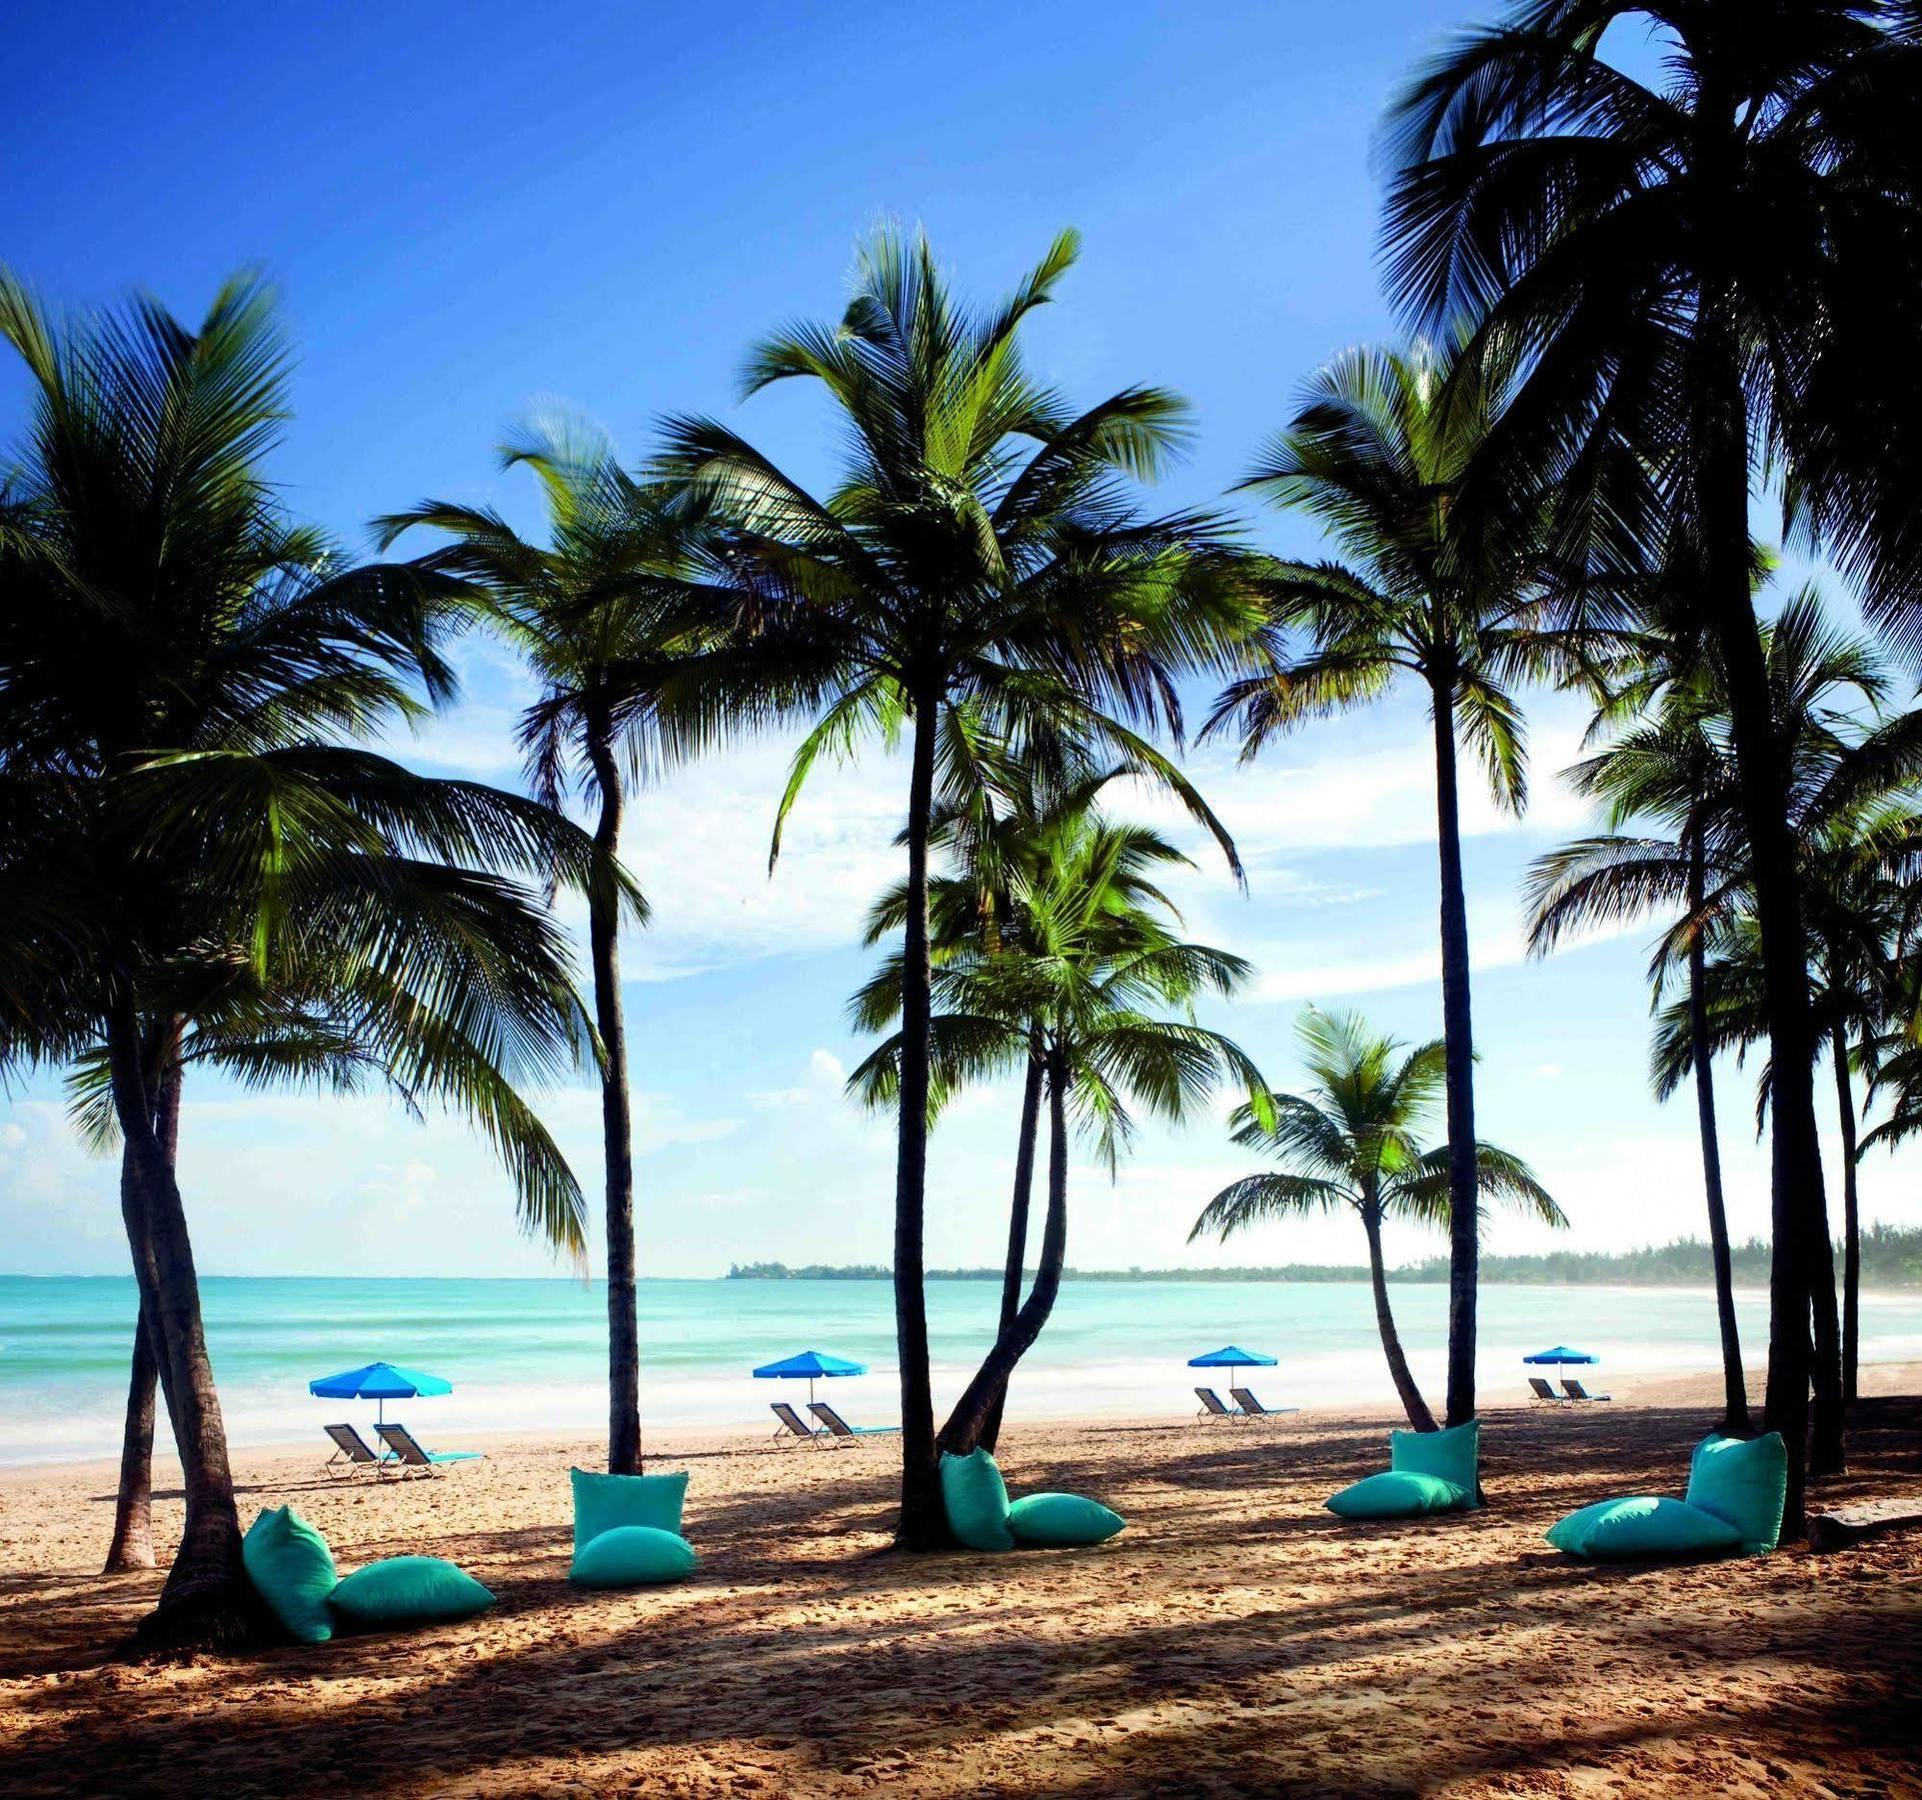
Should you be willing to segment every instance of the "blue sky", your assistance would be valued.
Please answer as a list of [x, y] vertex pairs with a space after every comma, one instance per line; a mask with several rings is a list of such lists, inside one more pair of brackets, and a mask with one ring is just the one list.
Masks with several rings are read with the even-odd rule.
[[[497, 472], [491, 448], [518, 417], [558, 401], [589, 413], [637, 457], [662, 412], [717, 411], [810, 481], [829, 473], [833, 438], [804, 392], [734, 400], [734, 374], [750, 341], [788, 318], [837, 314], [855, 241], [881, 219], [924, 224], [965, 288], [998, 293], [1070, 223], [1086, 254], [1029, 341], [1035, 366], [1084, 402], [1137, 380], [1179, 387], [1196, 405], [1197, 445], [1160, 491], [1170, 503], [1211, 503], [1242, 470], [1318, 361], [1392, 329], [1375, 277], [1371, 142], [1386, 96], [1467, 0], [1380, 0], [1367, 8], [1043, 3], [1012, 10], [766, 6], [117, 7], [24, 0], [0, 40], [0, 158], [9, 190], [0, 258], [59, 302], [91, 306], [142, 286], [192, 316], [226, 272], [259, 264], [279, 283], [298, 352], [294, 423], [272, 467], [292, 508], [363, 548], [368, 518], [430, 495], [494, 504], [531, 530], [528, 484]], [[706, 1275], [734, 1259], [885, 1260], [890, 1235], [890, 1133], [840, 1098], [840, 1076], [863, 1053], [842, 1022], [866, 902], [895, 871], [903, 775], [883, 758], [817, 773], [772, 882], [764, 848], [788, 746], [763, 741], [639, 797], [625, 849], [657, 912], [626, 949], [645, 1272]], [[1439, 1032], [1427, 718], [1407, 695], [1372, 714], [1313, 727], [1247, 770], [1212, 749], [1192, 761], [1252, 867], [1245, 899], [1205, 857], [1179, 890], [1195, 936], [1247, 954], [1263, 971], [1252, 997], [1221, 1018], [1285, 1087], [1299, 1003], [1358, 1006], [1409, 1039]], [[1535, 697], [1535, 802], [1520, 822], [1471, 802], [1468, 847], [1483, 1134], [1530, 1157], [1574, 1218], [1573, 1243], [1616, 1247], [1700, 1229], [1693, 1109], [1646, 1097], [1645, 933], [1524, 966], [1516, 883], [1530, 858], [1586, 822], [1553, 775], [1574, 753], [1582, 716], [1564, 700]], [[205, 1082], [189, 1092], [180, 1162], [205, 1271], [544, 1274], [553, 1264], [513, 1235], [507, 1186], [461, 1126], [411, 1123], [383, 1102], [244, 1097]], [[1194, 1212], [1246, 1164], [1211, 1119], [1180, 1135], [1150, 1130], [1118, 1183], [1078, 1166], [1071, 1258], [1083, 1266], [1356, 1258], [1346, 1220], [1268, 1230], [1222, 1252], [1183, 1245]], [[73, 1144], [49, 1083], [0, 1104], [0, 1267], [16, 1273], [123, 1269], [113, 1172]], [[928, 1217], [931, 1262], [995, 1259], [1016, 1099], [993, 1088], [967, 1096], [935, 1137]], [[426, 771], [516, 780], [511, 724], [530, 689], [504, 651], [472, 647], [463, 705], [396, 751]], [[1731, 1069], [1721, 1084], [1735, 1229], [1765, 1227], [1765, 1163], [1749, 1142], [1750, 1082]], [[585, 1087], [540, 1098], [590, 1191], [598, 1168], [595, 1099]], [[17, 370], [0, 364], [0, 441], [17, 433], [24, 396]], [[1870, 1216], [1904, 1217], [1888, 1169], [1863, 1171]], [[1305, 551], [1302, 525], [1253, 517], [1262, 542]], [[1542, 1246], [1539, 1228], [1501, 1223], [1495, 1248]]]

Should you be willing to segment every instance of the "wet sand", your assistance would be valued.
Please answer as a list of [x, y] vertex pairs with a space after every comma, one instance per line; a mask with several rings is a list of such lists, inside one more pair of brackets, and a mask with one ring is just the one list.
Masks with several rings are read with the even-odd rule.
[[[1582, 1567], [1550, 1549], [1541, 1533], [1562, 1512], [1617, 1492], [1681, 1492], [1689, 1449], [1709, 1423], [1715, 1380], [1655, 1382], [1590, 1413], [1491, 1407], [1483, 1417], [1487, 1511], [1407, 1524], [1343, 1524], [1320, 1506], [1335, 1488], [1385, 1464], [1388, 1418], [1318, 1413], [1275, 1423], [1011, 1426], [1000, 1456], [1014, 1493], [1061, 1487], [1101, 1497], [1130, 1519], [1125, 1535], [1095, 1550], [885, 1555], [895, 1473], [889, 1440], [834, 1451], [664, 1434], [649, 1466], [691, 1471], [685, 1528], [705, 1560], [697, 1577], [674, 1588], [591, 1594], [568, 1586], [570, 1460], [593, 1466], [594, 1444], [507, 1440], [434, 1482], [329, 1482], [315, 1452], [237, 1453], [243, 1517], [289, 1499], [327, 1534], [342, 1569], [410, 1551], [452, 1557], [495, 1590], [500, 1603], [477, 1620], [176, 1666], [126, 1665], [113, 1655], [158, 1589], [161, 1575], [98, 1576], [112, 1514], [112, 1465], [12, 1472], [0, 1481], [0, 1793], [123, 1795], [647, 1795], [1922, 1794], [1922, 1533], [1822, 1556], [1804, 1551], [1689, 1567]], [[1868, 1369], [1848, 1477], [1822, 1486], [1818, 1505], [1922, 1488], [1922, 1399], [1922, 1366]], [[163, 1562], [180, 1525], [177, 1496], [155, 1507]]]

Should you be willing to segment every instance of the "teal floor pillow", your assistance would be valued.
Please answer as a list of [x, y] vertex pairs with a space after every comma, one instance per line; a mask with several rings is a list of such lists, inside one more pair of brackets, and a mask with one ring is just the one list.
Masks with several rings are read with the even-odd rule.
[[676, 1534], [644, 1526], [618, 1526], [601, 1533], [575, 1552], [569, 1578], [577, 1584], [591, 1587], [614, 1588], [671, 1582], [683, 1579], [696, 1570], [699, 1559], [691, 1544]]
[[1740, 1540], [1736, 1528], [1706, 1510], [1666, 1497], [1639, 1496], [1600, 1501], [1561, 1518], [1546, 1534], [1549, 1543], [1570, 1554], [1591, 1560], [1634, 1560], [1709, 1554], [1736, 1548]]
[[339, 1579], [329, 1546], [319, 1532], [290, 1505], [261, 1511], [242, 1544], [243, 1563], [253, 1585], [284, 1628], [299, 1641], [318, 1644], [331, 1638], [334, 1627], [327, 1603]]
[[940, 1463], [940, 1478], [947, 1519], [955, 1538], [965, 1547], [985, 1551], [1002, 1551], [1014, 1548], [1015, 1540], [1009, 1525], [1009, 1502], [1005, 1483], [991, 1454], [979, 1448], [964, 1458], [943, 1453]]
[[1746, 1554], [1766, 1554], [1777, 1547], [1785, 1508], [1787, 1469], [1786, 1447], [1780, 1434], [1772, 1431], [1749, 1441], [1712, 1434], [1700, 1443], [1693, 1454], [1686, 1503], [1723, 1520], [1736, 1530], [1741, 1548]]
[[1342, 1518], [1361, 1520], [1408, 1518], [1461, 1509], [1472, 1504], [1472, 1497], [1459, 1486], [1434, 1475], [1411, 1471], [1389, 1471], [1370, 1476], [1331, 1496], [1324, 1506]]
[[414, 1623], [463, 1619], [479, 1613], [494, 1603], [494, 1593], [453, 1563], [436, 1557], [401, 1556], [372, 1563], [342, 1580], [331, 1595], [331, 1605], [341, 1616], [361, 1624]]
[[1398, 1430], [1391, 1433], [1391, 1470], [1397, 1472], [1433, 1476], [1460, 1489], [1467, 1495], [1466, 1506], [1474, 1507], [1478, 1478], [1479, 1420], [1472, 1419], [1459, 1426], [1432, 1432]]
[[646, 1476], [603, 1474], [572, 1468], [570, 1472], [574, 1510], [574, 1545], [576, 1553], [604, 1531], [635, 1525], [680, 1536], [688, 1472]]
[[1015, 1500], [1008, 1510], [1008, 1524], [1017, 1545], [1027, 1547], [1071, 1547], [1099, 1544], [1125, 1529], [1125, 1520], [1110, 1508], [1085, 1496], [1045, 1491]]

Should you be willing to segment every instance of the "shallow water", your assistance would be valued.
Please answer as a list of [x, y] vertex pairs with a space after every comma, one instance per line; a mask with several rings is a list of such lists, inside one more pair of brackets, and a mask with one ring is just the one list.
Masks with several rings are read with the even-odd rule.
[[[312, 1399], [307, 1380], [379, 1358], [442, 1375], [455, 1383], [452, 1396], [389, 1406], [430, 1444], [450, 1443], [464, 1431], [591, 1432], [605, 1419], [605, 1288], [566, 1280], [308, 1279], [207, 1278], [202, 1285], [209, 1338], [230, 1439], [242, 1445], [316, 1436], [325, 1421], [374, 1417], [373, 1404]], [[1009, 1410], [1027, 1418], [1190, 1411], [1197, 1379], [1227, 1390], [1228, 1372], [1188, 1371], [1185, 1358], [1230, 1343], [1278, 1357], [1280, 1367], [1247, 1372], [1269, 1405], [1393, 1404], [1365, 1283], [1066, 1282], [1047, 1328], [1015, 1379]], [[649, 1425], [729, 1427], [767, 1421], [770, 1399], [806, 1400], [806, 1384], [753, 1381], [751, 1367], [811, 1347], [869, 1363], [872, 1373], [820, 1387], [857, 1423], [896, 1419], [891, 1288], [883, 1281], [643, 1281], [640, 1285], [644, 1416]], [[76, 1458], [117, 1452], [135, 1299], [131, 1277], [0, 1278], [0, 1464]], [[1521, 1354], [1563, 1341], [1601, 1354], [1596, 1384], [1631, 1389], [1635, 1374], [1709, 1369], [1719, 1362], [1712, 1295], [1706, 1289], [1489, 1285], [1482, 1290], [1479, 1379], [1486, 1393], [1525, 1396]], [[928, 1293], [937, 1405], [957, 1395], [992, 1332], [999, 1292], [992, 1282], [930, 1282]], [[1440, 1404], [1447, 1289], [1438, 1283], [1395, 1287], [1396, 1315], [1418, 1377]], [[1862, 1354], [1867, 1361], [1922, 1356], [1922, 1293], [1865, 1295]], [[1766, 1345], [1766, 1295], [1738, 1296], [1747, 1359], [1759, 1363]]]

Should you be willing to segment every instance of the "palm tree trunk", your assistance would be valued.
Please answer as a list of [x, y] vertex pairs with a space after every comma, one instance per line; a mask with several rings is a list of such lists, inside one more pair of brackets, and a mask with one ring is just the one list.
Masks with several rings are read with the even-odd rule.
[[1844, 1260], [1841, 1332], [1842, 1396], [1844, 1404], [1851, 1404], [1857, 1399], [1859, 1327], [1860, 1235], [1857, 1175], [1857, 1123], [1850, 1078], [1846, 1033], [1839, 1020], [1831, 1027], [1831, 1055], [1837, 1088], [1843, 1161], [1844, 1233]]
[[154, 1568], [155, 1562], [151, 1532], [151, 1471], [156, 1405], [157, 1365], [144, 1304], [137, 1313], [123, 1433], [123, 1443], [112, 1535], [102, 1570], [104, 1575]]
[[[143, 1302], [137, 1312], [112, 1536], [102, 1571], [107, 1574], [152, 1568], [155, 1564], [151, 1533], [152, 1457], [159, 1367], [149, 1313]], [[156, 1132], [170, 1167], [176, 1167], [182, 1076], [177, 1060], [163, 1070], [157, 1088]], [[123, 1151], [123, 1188], [128, 1177]]]
[[1410, 1370], [1392, 1315], [1386, 1281], [1379, 1210], [1372, 1204], [1362, 1207], [1362, 1218], [1368, 1241], [1370, 1272], [1377, 1324], [1390, 1372], [1412, 1429], [1431, 1433], [1439, 1428]]
[[[1725, 1207], [1713, 1086], [1712, 1050], [1709, 1039], [1705, 985], [1705, 952], [1699, 932], [1691, 940], [1688, 963], [1691, 1044], [1725, 1391], [1724, 1432], [1746, 1436], [1751, 1429], [1733, 1290], [1732, 1261]], [[1691, 914], [1699, 914], [1705, 896], [1705, 849], [1699, 829], [1690, 824], [1688, 895]]]
[[1474, 1417], [1479, 1239], [1479, 1197], [1473, 1093], [1473, 1041], [1470, 1001], [1470, 961], [1459, 829], [1459, 806], [1451, 672], [1443, 670], [1432, 681], [1441, 895], [1440, 922], [1450, 1184], [1450, 1281], [1446, 1418], [1451, 1427]]
[[137, 1627], [136, 1640], [151, 1649], [216, 1648], [246, 1641], [260, 1632], [263, 1615], [241, 1563], [238, 1518], [218, 1397], [207, 1349], [195, 1268], [181, 1197], [164, 1145], [158, 1136], [132, 1008], [122, 1003], [109, 1017], [107, 1036], [113, 1097], [127, 1152], [122, 1199], [137, 1280], [167, 1385], [186, 1502], [182, 1540], [155, 1611]]
[[[997, 1329], [997, 1341], [1009, 1335], [1014, 1327], [1021, 1297], [1044, 1069], [1038, 1033], [1031, 1033], [1030, 1053], [1026, 1069], [1010, 1217], [1010, 1223]], [[996, 1448], [1005, 1407], [1007, 1388], [1005, 1380], [994, 1396], [976, 1441], [991, 1452]]]
[[924, 1221], [930, 1049], [931, 977], [928, 910], [928, 849], [939, 694], [930, 690], [915, 694], [907, 835], [909, 868], [903, 965], [901, 1062], [893, 1275], [900, 1380], [903, 1465], [896, 1547], [908, 1550], [937, 1549], [950, 1542], [939, 1486], [931, 1392], [924, 1278]]
[[[1813, 1094], [1815, 1039], [1797, 849], [1787, 812], [1787, 786], [1751, 594], [1747, 411], [1726, 286], [1707, 281], [1698, 306], [1695, 380], [1696, 511], [1702, 528], [1705, 583], [1730, 706], [1742, 817], [1749, 847], [1771, 1050], [1771, 1212], [1770, 1341], [1765, 1426], [1781, 1432], [1790, 1453], [1785, 1532], [1795, 1536], [1803, 1526], [1812, 1379], [1818, 1395], [1833, 1391], [1835, 1406], [1817, 1405], [1815, 1461], [1818, 1470], [1840, 1460], [1839, 1353], [1832, 1335], [1826, 1341], [1817, 1289], [1826, 1278], [1832, 1315], [1833, 1283]], [[1722, 225], [1705, 220], [1711, 235]]]
[[1050, 1139], [1047, 1206], [1034, 1286], [1008, 1328], [1004, 1329], [954, 1409], [940, 1436], [940, 1450], [962, 1456], [977, 1446], [991, 1406], [1004, 1391], [1013, 1370], [1044, 1327], [1055, 1303], [1065, 1262], [1067, 1161], [1066, 1097], [1069, 1075], [1065, 1054], [1056, 1045], [1047, 1052], [1046, 1068]]
[[[606, 1058], [601, 1076], [609, 1344], [609, 1472], [621, 1474], [642, 1473], [643, 1451], [639, 1408], [639, 1357], [630, 1094], [619, 964], [619, 894], [602, 872], [589, 887], [590, 952], [597, 1028]], [[625, 798], [620, 773], [605, 720], [590, 722], [587, 749], [601, 804], [594, 843], [610, 867], [617, 853]]]

